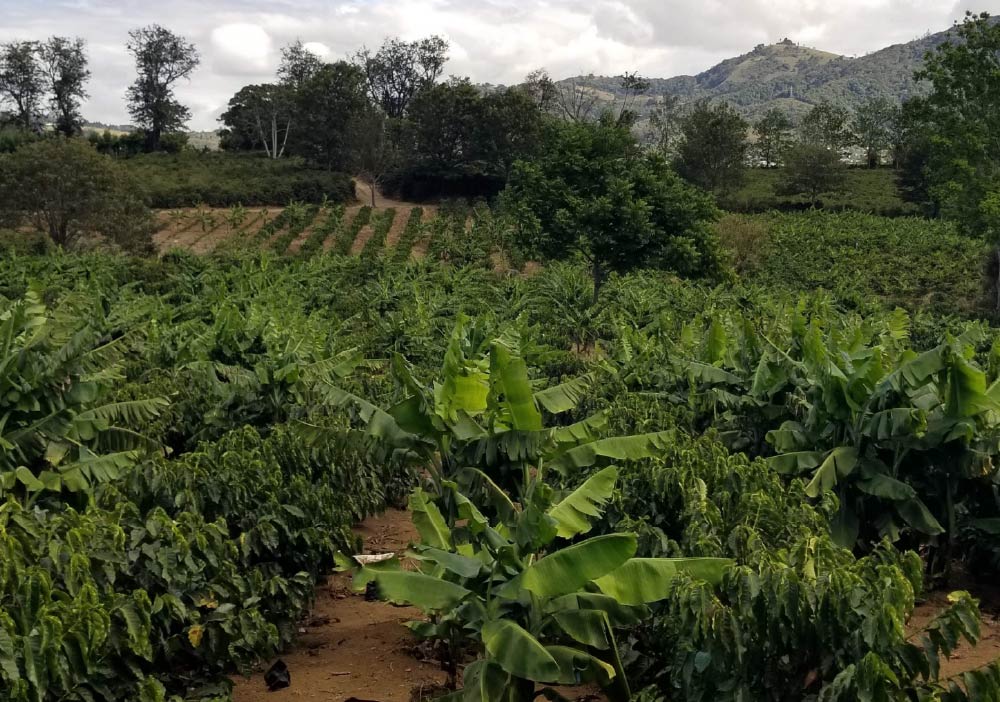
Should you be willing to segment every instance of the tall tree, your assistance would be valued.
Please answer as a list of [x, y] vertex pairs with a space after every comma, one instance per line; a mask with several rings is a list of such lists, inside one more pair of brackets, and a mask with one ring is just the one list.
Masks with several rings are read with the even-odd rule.
[[370, 99], [390, 118], [401, 118], [405, 116], [412, 101], [420, 91], [436, 83], [441, 76], [446, 62], [449, 46], [445, 40], [435, 35], [418, 41], [406, 42], [396, 38], [386, 40], [376, 53], [364, 48], [354, 56], [353, 61], [363, 74]]
[[320, 71], [324, 64], [318, 56], [305, 47], [301, 41], [297, 41], [281, 49], [281, 60], [277, 74], [280, 83], [294, 90], [301, 88], [306, 82]]
[[199, 64], [200, 58], [194, 45], [160, 25], [155, 24], [130, 31], [126, 50], [135, 58], [138, 77], [127, 93], [128, 108], [134, 122], [145, 131], [147, 150], [158, 151], [163, 133], [182, 129], [190, 116], [190, 109], [180, 103], [175, 97], [174, 86], [180, 79], [188, 78]]
[[900, 107], [887, 98], [879, 96], [870, 100], [857, 109], [852, 124], [852, 129], [858, 144], [866, 151], [866, 162], [869, 168], [875, 168], [880, 165], [883, 152], [889, 149], [893, 144], [893, 139], [900, 116]]
[[521, 87], [532, 97], [540, 111], [544, 113], [552, 112], [556, 107], [559, 89], [545, 69], [537, 69], [527, 75]]
[[637, 115], [634, 108], [639, 97], [648, 91], [650, 87], [650, 82], [639, 76], [637, 72], [626, 73], [622, 77], [621, 83], [622, 91], [617, 118], [620, 123], [631, 125], [636, 121]]
[[764, 165], [769, 168], [777, 164], [791, 141], [793, 125], [790, 119], [785, 112], [777, 108], [771, 108], [759, 121], [754, 124], [754, 128], [757, 138], [755, 149]]
[[518, 161], [501, 201], [516, 218], [524, 245], [542, 256], [559, 259], [580, 256], [591, 264], [595, 304], [609, 273], [645, 267], [665, 268], [688, 276], [711, 275], [720, 271], [719, 249], [710, 223], [718, 214], [709, 196], [688, 185], [675, 175], [661, 156], [642, 152], [630, 130], [607, 114], [597, 122], [550, 122], [545, 146], [533, 160]]
[[367, 103], [364, 91], [364, 76], [356, 66], [341, 61], [324, 65], [301, 85], [296, 94], [296, 112], [298, 125], [289, 141], [289, 152], [299, 155], [322, 167], [333, 170], [347, 168], [351, 165], [350, 126], [357, 115], [363, 111]]
[[649, 128], [646, 138], [646, 142], [648, 146], [666, 158], [671, 159], [676, 155], [676, 150], [682, 135], [683, 116], [679, 98], [670, 94], [662, 96], [649, 117]]
[[820, 145], [841, 154], [855, 141], [850, 128], [850, 113], [846, 108], [827, 101], [823, 101], [813, 107], [800, 124], [800, 136], [802, 141], [816, 145]]
[[40, 118], [40, 107], [45, 89], [45, 78], [38, 55], [39, 47], [38, 43], [33, 41], [14, 41], [0, 45], [0, 97], [12, 103], [14, 108], [14, 119], [17, 125], [25, 129], [37, 128]]
[[3, 157], [0, 163], [0, 212], [12, 216], [15, 221], [32, 221], [36, 227], [47, 232], [54, 244], [69, 248], [88, 236], [98, 233], [126, 248], [142, 252], [152, 251], [153, 218], [131, 178], [113, 159], [98, 153], [85, 140], [60, 137], [40, 140], [24, 146], [14, 153]]
[[285, 85], [265, 84], [245, 86], [230, 99], [227, 109], [219, 118], [228, 127], [223, 139], [227, 148], [235, 150], [264, 148], [268, 158], [277, 159], [284, 155], [291, 130], [294, 110], [294, 94], [290, 87]]
[[589, 121], [595, 117], [598, 100], [598, 95], [596, 91], [591, 89], [576, 78], [570, 78], [557, 84], [558, 91], [556, 102], [558, 115], [569, 122], [580, 122]]
[[700, 101], [692, 112], [684, 118], [682, 125], [682, 140], [679, 146], [676, 164], [681, 175], [691, 182], [710, 191], [718, 193], [731, 191], [743, 182], [749, 145], [747, 135], [749, 125], [732, 107], [724, 103], [713, 106], [706, 101]]
[[85, 50], [85, 43], [81, 38], [71, 39], [63, 37], [53, 36], [40, 46], [39, 52], [49, 94], [50, 107], [55, 116], [56, 130], [69, 137], [81, 133], [83, 120], [80, 111], [80, 102], [88, 96], [84, 86], [91, 74], [88, 68], [88, 61]]
[[926, 169], [931, 197], [938, 203], [942, 216], [954, 220], [967, 234], [984, 237], [994, 246], [992, 269], [995, 273], [996, 307], [1000, 312], [1000, 139], [1000, 25], [987, 14], [969, 15], [958, 29], [956, 40], [946, 42], [926, 56], [923, 69], [917, 73], [917, 78], [929, 82], [932, 88], [926, 97], [914, 100], [908, 107], [920, 126], [916, 133], [927, 135]]

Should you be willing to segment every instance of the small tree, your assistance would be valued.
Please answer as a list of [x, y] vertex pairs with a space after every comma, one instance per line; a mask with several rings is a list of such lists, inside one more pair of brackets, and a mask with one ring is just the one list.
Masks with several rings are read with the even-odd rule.
[[38, 57], [39, 46], [37, 42], [29, 41], [15, 41], [0, 45], [0, 98], [10, 102], [14, 107], [14, 118], [17, 125], [24, 129], [30, 129], [37, 126], [40, 116], [40, 107], [44, 92], [44, 75]]
[[98, 154], [85, 140], [60, 138], [43, 139], [27, 145], [0, 160], [0, 205], [7, 217], [17, 222], [29, 221], [46, 232], [56, 246], [71, 247], [87, 235], [99, 234], [129, 250], [145, 252], [151, 251], [152, 216], [127, 176], [111, 158]]
[[777, 165], [780, 157], [791, 141], [793, 124], [785, 112], [777, 108], [772, 108], [753, 126], [757, 137], [756, 150], [765, 167], [771, 167]]
[[892, 147], [897, 124], [900, 119], [900, 109], [896, 104], [884, 97], [878, 97], [867, 102], [856, 111], [852, 124], [852, 128], [858, 144], [866, 151], [866, 163], [869, 168], [875, 168], [880, 165], [882, 153]]
[[800, 126], [800, 133], [801, 141], [815, 145], [822, 146], [837, 153], [842, 154], [855, 140], [850, 128], [850, 114], [846, 108], [824, 101], [815, 106], [805, 117]]
[[401, 157], [397, 125], [383, 114], [372, 107], [368, 107], [353, 118], [350, 128], [350, 138], [355, 172], [369, 185], [371, 193], [371, 207], [376, 208], [376, 194], [387, 175], [400, 165]]
[[824, 146], [810, 143], [800, 143], [786, 149], [784, 156], [784, 171], [780, 180], [776, 187], [780, 195], [805, 195], [814, 206], [821, 195], [839, 192], [843, 188], [846, 168], [838, 153]]
[[84, 41], [79, 38], [73, 40], [63, 37], [54, 36], [39, 47], [40, 57], [49, 92], [50, 108], [54, 114], [56, 130], [66, 136], [74, 136], [81, 132], [83, 120], [79, 110], [81, 101], [87, 97], [84, 86], [90, 75]]
[[194, 45], [156, 24], [130, 31], [126, 50], [135, 58], [138, 77], [127, 92], [128, 110], [136, 125], [145, 131], [147, 150], [158, 151], [163, 133], [182, 129], [190, 116], [190, 110], [175, 98], [174, 85], [178, 80], [189, 77], [201, 60]]
[[749, 146], [747, 138], [748, 124], [732, 107], [724, 103], [713, 106], [702, 100], [682, 122], [682, 137], [676, 162], [679, 173], [689, 181], [707, 190], [717, 193], [728, 192], [742, 184], [745, 175], [747, 155]]
[[710, 275], [720, 272], [720, 254], [711, 223], [718, 213], [710, 197], [686, 184], [673, 173], [664, 159], [654, 154], [643, 154], [628, 128], [607, 116], [597, 123], [573, 122], [549, 124], [546, 145], [534, 160], [518, 162], [501, 200], [518, 223], [523, 246], [545, 257], [560, 259], [580, 256], [591, 266], [595, 304], [608, 274], [646, 267], [665, 268], [689, 276]]

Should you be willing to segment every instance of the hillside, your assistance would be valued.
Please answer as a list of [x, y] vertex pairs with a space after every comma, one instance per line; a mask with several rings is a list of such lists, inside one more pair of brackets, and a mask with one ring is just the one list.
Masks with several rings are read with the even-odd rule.
[[[920, 85], [912, 78], [927, 52], [944, 42], [950, 34], [950, 30], [905, 43], [892, 46], [862, 57], [851, 58], [798, 45], [789, 40], [774, 45], [760, 45], [748, 53], [725, 61], [695, 76], [682, 76], [666, 79], [650, 79], [651, 87], [639, 105], [640, 111], [649, 111], [665, 95], [675, 95], [685, 103], [701, 99], [726, 100], [754, 119], [773, 107], [779, 107], [794, 117], [802, 116], [812, 105], [825, 99], [854, 108], [872, 96], [883, 95], [901, 101], [920, 92]], [[612, 100], [621, 91], [621, 77], [588, 76], [570, 79], [595, 91], [601, 100]]]

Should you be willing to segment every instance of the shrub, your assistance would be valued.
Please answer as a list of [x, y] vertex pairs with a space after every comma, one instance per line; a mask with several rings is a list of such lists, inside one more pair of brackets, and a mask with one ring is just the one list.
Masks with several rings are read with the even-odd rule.
[[28, 144], [0, 160], [0, 205], [14, 221], [30, 221], [38, 228], [46, 232], [57, 246], [69, 247], [77, 244], [89, 235], [98, 234], [127, 249], [145, 253], [151, 251], [153, 223], [151, 214], [125, 173], [110, 159], [97, 153], [83, 140], [57, 137]]

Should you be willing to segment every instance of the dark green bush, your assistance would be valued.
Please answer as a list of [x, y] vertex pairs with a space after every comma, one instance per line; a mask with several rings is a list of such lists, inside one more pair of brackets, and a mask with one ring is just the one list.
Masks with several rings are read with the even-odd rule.
[[276, 160], [257, 155], [184, 151], [177, 154], [142, 154], [122, 161], [136, 182], [143, 186], [153, 208], [191, 207], [201, 205], [217, 207], [244, 206], [283, 206], [293, 200], [316, 205], [325, 201], [340, 202], [354, 201], [354, 183], [349, 175], [307, 167], [301, 160], [292, 158]]

